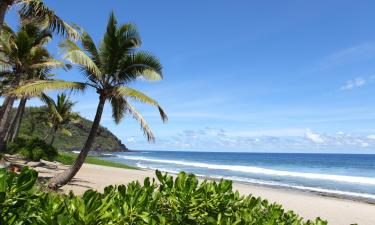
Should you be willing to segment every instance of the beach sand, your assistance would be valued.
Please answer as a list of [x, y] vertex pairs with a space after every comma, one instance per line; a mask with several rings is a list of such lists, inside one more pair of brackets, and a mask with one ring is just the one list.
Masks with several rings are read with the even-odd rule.
[[[272, 188], [241, 183], [234, 183], [234, 188], [244, 195], [250, 194], [267, 199], [271, 202], [276, 202], [282, 204], [285, 209], [292, 210], [301, 216], [306, 219], [313, 219], [319, 216], [333, 225], [343, 225], [356, 223], [360, 225], [375, 225], [375, 205], [368, 203], [317, 195], [317, 194], [301, 192], [297, 191]], [[148, 170], [135, 170], [115, 168], [89, 164], [84, 164], [72, 182], [62, 188], [65, 192], [72, 191], [77, 194], [81, 194], [90, 187], [101, 192], [107, 185], [125, 184], [135, 180], [142, 182], [145, 177], [155, 177], [154, 171]], [[65, 166], [59, 165], [58, 168], [53, 169], [46, 167], [35, 167], [39, 172], [39, 176], [46, 177], [50, 177], [58, 172], [63, 170]]]

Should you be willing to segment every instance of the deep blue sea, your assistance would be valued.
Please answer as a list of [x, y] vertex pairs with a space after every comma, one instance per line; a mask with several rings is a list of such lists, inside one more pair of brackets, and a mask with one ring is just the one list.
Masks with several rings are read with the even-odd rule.
[[320, 193], [330, 195], [336, 195], [353, 198], [361, 198], [375, 202], [375, 155], [333, 154], [311, 154], [277, 153], [258, 153], [190, 152], [152, 151], [133, 151], [135, 152], [117, 153], [107, 159], [114, 161], [149, 169], [157, 169], [172, 173], [176, 173], [180, 171], [190, 172], [202, 176], [214, 178], [224, 178], [242, 182], [284, 188], [289, 188]]

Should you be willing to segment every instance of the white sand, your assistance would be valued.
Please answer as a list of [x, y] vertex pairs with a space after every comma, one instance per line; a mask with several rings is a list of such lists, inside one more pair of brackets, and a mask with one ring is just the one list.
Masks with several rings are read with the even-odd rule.
[[[356, 223], [363, 225], [375, 225], [375, 205], [361, 202], [336, 198], [317, 195], [310, 193], [300, 192], [292, 190], [284, 190], [246, 184], [240, 183], [234, 183], [234, 188], [238, 190], [243, 194], [251, 194], [255, 196], [259, 196], [267, 199], [272, 202], [276, 202], [282, 204], [285, 209], [292, 210], [306, 219], [313, 219], [319, 216], [324, 219], [328, 220], [329, 224], [336, 225], [342, 225]], [[136, 180], [143, 182], [145, 177], [155, 177], [154, 171], [148, 170], [133, 170], [116, 168], [87, 164], [84, 165], [70, 184], [63, 187], [64, 192], [71, 190], [77, 194], [82, 194], [86, 189], [91, 188], [101, 191], [108, 185], [124, 184]], [[49, 177], [56, 173], [56, 169], [52, 172], [43, 168], [37, 168], [40, 172], [40, 176], [44, 176]]]

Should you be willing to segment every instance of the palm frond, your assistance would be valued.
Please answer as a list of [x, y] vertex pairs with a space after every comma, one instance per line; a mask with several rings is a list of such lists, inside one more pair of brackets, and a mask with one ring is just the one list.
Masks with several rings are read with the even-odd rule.
[[142, 131], [143, 131], [147, 138], [148, 142], [154, 142], [155, 140], [154, 133], [153, 135], [152, 131], [148, 125], [147, 122], [138, 110], [128, 102], [126, 102], [126, 108], [128, 112], [128, 113], [132, 115], [134, 119], [138, 121], [140, 125]]
[[30, 66], [30, 69], [35, 69], [52, 68], [64, 68], [69, 69], [66, 67], [70, 67], [65, 64], [65, 63], [58, 60], [52, 59], [50, 59], [47, 61], [36, 63]]
[[102, 74], [100, 70], [92, 59], [80, 48], [77, 44], [70, 40], [65, 40], [59, 44], [59, 46], [62, 50], [64, 52], [63, 57], [65, 59], [71, 62], [71, 63], [78, 64], [82, 66], [92, 74], [98, 78], [100, 78]]
[[137, 78], [143, 78], [147, 80], [151, 80], [154, 81], [163, 79], [162, 70], [162, 66], [160, 62], [156, 57], [151, 54], [147, 52], [141, 51], [142, 52], [137, 52], [133, 54], [124, 56], [120, 63], [120, 68], [119, 77], [123, 80], [129, 82]]
[[135, 48], [140, 47], [141, 43], [142, 43], [140, 35], [136, 26], [132, 24], [128, 23], [129, 24], [124, 24], [119, 27], [116, 32], [116, 35], [120, 40], [121, 45], [120, 48], [126, 51], [128, 51], [131, 49]]
[[115, 71], [117, 71], [118, 63], [120, 56], [121, 52], [119, 46], [119, 42], [116, 34], [117, 30], [117, 20], [113, 12], [112, 12], [108, 21], [107, 26], [106, 32], [105, 32], [103, 40], [100, 46], [100, 58], [103, 63], [102, 67], [103, 71], [103, 73], [108, 74], [114, 74]]
[[100, 65], [100, 62], [98, 50], [91, 36], [81, 27], [75, 24], [74, 23], [74, 27], [81, 32], [81, 42], [83, 47], [85, 51], [89, 53], [92, 59], [95, 63], [95, 64]]
[[60, 132], [65, 135], [68, 136], [72, 136], [72, 133], [68, 130], [64, 128], [60, 128]]
[[43, 27], [48, 28], [55, 32], [77, 40], [80, 38], [80, 34], [70, 25], [57, 16], [54, 11], [50, 9], [40, 0], [21, 0], [18, 5], [20, 6], [19, 13], [24, 24], [35, 23]]
[[119, 124], [123, 118], [125, 113], [126, 113], [126, 108], [127, 104], [125, 99], [121, 96], [115, 96], [111, 98], [110, 101], [112, 108], [112, 117], [113, 117], [116, 124]]
[[156, 106], [158, 108], [159, 112], [160, 115], [163, 122], [167, 122], [168, 120], [168, 118], [166, 114], [162, 108], [157, 101], [139, 91], [136, 90], [128, 87], [119, 87], [115, 90], [118, 92], [114, 94], [116, 94], [126, 98], [130, 98], [136, 100], [141, 101], [141, 102]]
[[86, 86], [86, 84], [85, 83], [75, 82], [71, 82], [60, 80], [38, 80], [34, 81], [30, 81], [26, 83], [22, 84], [17, 88], [8, 92], [7, 95], [12, 95], [29, 97], [40, 96], [43, 92], [51, 90], [64, 90], [68, 89], [73, 90], [84, 90]]
[[46, 104], [49, 110], [49, 111], [53, 116], [55, 118], [60, 122], [64, 121], [63, 120], [62, 116], [61, 116], [56, 107], [56, 105], [53, 99], [46, 95], [47, 94], [42, 93], [40, 96], [40, 100]]

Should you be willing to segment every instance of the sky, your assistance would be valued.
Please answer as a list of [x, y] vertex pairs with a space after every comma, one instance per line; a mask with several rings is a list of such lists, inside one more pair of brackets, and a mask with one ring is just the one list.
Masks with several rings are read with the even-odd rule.
[[[228, 1], [221, 0], [159, 1], [125, 1], [105, 0], [75, 1], [69, 0], [61, 1], [45, 0], [46, 4], [65, 20], [82, 26], [99, 43], [104, 32], [109, 14], [113, 9], [120, 23], [133, 23], [137, 25], [143, 41], [142, 49], [151, 52], [159, 58], [163, 65], [164, 80], [160, 82], [139, 81], [130, 85], [157, 99], [169, 116], [169, 123], [163, 124], [154, 107], [135, 104], [149, 123], [156, 137], [155, 143], [148, 143], [137, 123], [129, 116], [118, 126], [112, 121], [109, 104], [105, 109], [101, 123], [119, 137], [129, 149], [143, 150], [228, 151], [263, 152], [360, 153], [375, 153], [375, 54], [374, 1], [305, 1], [250, 1], [246, 0]], [[93, 119], [98, 101], [98, 97], [94, 90], [88, 90], [84, 93], [70, 96], [77, 103], [74, 109], [86, 118]], [[58, 79], [83, 81], [83, 76], [74, 68], [70, 72], [58, 71]], [[17, 21], [14, 8], [7, 16], [7, 22], [14, 26]], [[55, 40], [48, 47], [56, 57], [60, 57], [56, 45], [59, 40]], [[29, 105], [42, 105], [38, 100], [32, 99]]]

